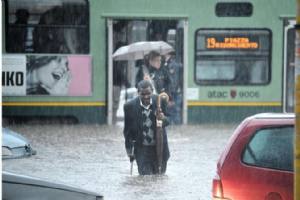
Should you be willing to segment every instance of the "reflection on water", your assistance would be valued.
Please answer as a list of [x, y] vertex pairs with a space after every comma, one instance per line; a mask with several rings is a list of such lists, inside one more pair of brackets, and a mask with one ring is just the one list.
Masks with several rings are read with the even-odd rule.
[[[122, 182], [122, 186], [128, 189], [126, 190], [131, 192], [127, 194], [129, 195], [134, 199], [170, 199], [170, 194], [165, 191], [169, 191], [165, 188], [170, 187], [170, 178], [166, 175], [148, 175], [142, 176], [138, 175], [134, 175], [132, 176], [128, 176], [124, 177], [124, 182]], [[130, 199], [128, 195], [125, 199]]]
[[105, 200], [150, 200], [154, 199], [163, 200], [202, 200], [211, 199], [211, 181], [214, 175], [216, 167], [216, 162], [224, 146], [232, 132], [234, 126], [224, 126], [220, 125], [208, 126], [180, 126], [168, 127], [169, 146], [171, 154], [168, 164], [166, 175], [157, 175], [139, 176], [136, 163], [134, 163], [133, 171], [133, 175], [130, 175], [130, 163], [126, 155], [124, 145], [123, 128], [119, 126], [79, 125], [54, 124], [48, 125], [27, 124], [25, 125], [14, 125], [9, 128], [20, 133], [21, 133], [31, 141], [32, 145], [37, 151], [37, 155], [31, 157], [27, 159], [22, 159], [3, 161], [3, 169], [31, 176], [40, 177], [50, 180], [69, 184], [104, 194]]

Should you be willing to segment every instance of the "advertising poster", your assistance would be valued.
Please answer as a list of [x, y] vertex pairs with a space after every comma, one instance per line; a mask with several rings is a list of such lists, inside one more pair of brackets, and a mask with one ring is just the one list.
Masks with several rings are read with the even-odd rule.
[[2, 79], [3, 92], [3, 96], [47, 95], [56, 96], [89, 96], [92, 94], [91, 87], [91, 56], [55, 56], [49, 55], [45, 56], [35, 55], [30, 55], [28, 56], [3, 56], [3, 70], [2, 74], [4, 78]]
[[69, 96], [88, 96], [92, 95], [92, 91], [91, 85], [92, 81], [91, 72], [91, 57], [89, 56], [68, 56], [68, 59], [69, 69], [71, 73], [72, 80], [70, 83], [68, 93]]

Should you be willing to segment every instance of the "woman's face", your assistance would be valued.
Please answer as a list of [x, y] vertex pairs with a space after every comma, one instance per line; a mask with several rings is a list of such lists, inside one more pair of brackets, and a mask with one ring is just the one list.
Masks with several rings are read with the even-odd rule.
[[156, 56], [158, 57], [154, 57], [154, 58], [149, 60], [150, 65], [156, 68], [157, 69], [159, 69], [161, 65], [161, 56]]
[[41, 85], [50, 89], [55, 85], [57, 81], [59, 81], [68, 70], [67, 65], [67, 58], [65, 57], [60, 57], [60, 58], [53, 60], [49, 63], [37, 69], [37, 78]]

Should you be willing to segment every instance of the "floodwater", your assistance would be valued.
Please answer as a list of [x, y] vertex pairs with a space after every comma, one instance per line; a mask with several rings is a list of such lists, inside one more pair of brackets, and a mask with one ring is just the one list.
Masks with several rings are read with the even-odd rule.
[[27, 124], [16, 124], [6, 126], [13, 130], [22, 134], [30, 140], [34, 149], [37, 150], [37, 155], [27, 158], [8, 160], [3, 160], [3, 170], [14, 172], [58, 182], [68, 184], [97, 192], [103, 195], [105, 200], [128, 200], [137, 199], [148, 200], [152, 199], [165, 200], [204, 200], [211, 199], [211, 182], [214, 175], [218, 158], [234, 129], [237, 125], [194, 125], [172, 126], [168, 127], [169, 144], [171, 155], [168, 165], [166, 175], [160, 176], [139, 176], [137, 170], [136, 163], [133, 169], [133, 175], [130, 175], [130, 163], [125, 152], [122, 125], [113, 126], [87, 125], [52, 123], [43, 125], [36, 123]]

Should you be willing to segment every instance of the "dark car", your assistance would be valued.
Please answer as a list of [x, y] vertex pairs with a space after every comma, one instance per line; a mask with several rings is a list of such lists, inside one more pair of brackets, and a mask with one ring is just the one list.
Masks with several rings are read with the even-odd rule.
[[212, 186], [212, 198], [220, 200], [276, 200], [293, 200], [293, 144], [295, 117], [293, 114], [267, 114], [258, 114], [244, 120], [236, 129], [223, 152], [217, 164], [216, 174]]
[[8, 172], [2, 172], [2, 199], [7, 200], [23, 200], [21, 199], [28, 200], [103, 200], [103, 196], [99, 194], [78, 188], [56, 183], [51, 182], [27, 176], [15, 174]]

